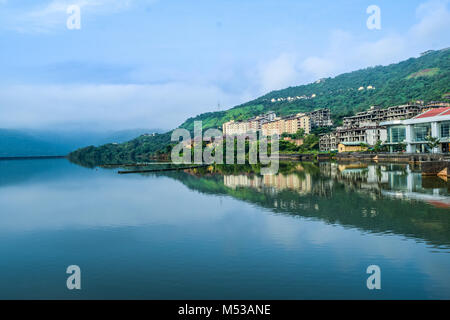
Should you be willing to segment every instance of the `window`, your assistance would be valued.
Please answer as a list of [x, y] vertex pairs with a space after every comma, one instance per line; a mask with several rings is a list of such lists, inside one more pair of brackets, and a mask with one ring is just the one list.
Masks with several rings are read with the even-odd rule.
[[448, 122], [442, 122], [440, 125], [440, 137], [443, 138], [450, 138], [450, 121], [446, 121]]
[[400, 143], [404, 141], [406, 137], [406, 128], [403, 126], [393, 126], [395, 127], [390, 127], [388, 131], [388, 142], [393, 143]]
[[414, 135], [414, 141], [426, 141], [426, 137], [429, 136], [431, 136], [431, 124], [427, 123], [429, 124], [426, 124], [414, 125], [413, 129]]

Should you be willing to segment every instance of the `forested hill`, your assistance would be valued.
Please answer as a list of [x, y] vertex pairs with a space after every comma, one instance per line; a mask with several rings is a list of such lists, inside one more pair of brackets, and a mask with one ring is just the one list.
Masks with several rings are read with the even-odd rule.
[[[205, 113], [188, 119], [180, 127], [193, 130], [194, 121], [203, 121], [203, 130], [213, 127], [220, 128], [224, 122], [231, 120], [243, 120], [270, 110], [282, 116], [299, 112], [311, 111], [320, 108], [330, 108], [336, 124], [344, 116], [366, 109], [372, 105], [378, 105], [385, 107], [402, 104], [422, 99], [426, 102], [443, 100], [450, 91], [450, 48], [435, 51], [431, 51], [417, 58], [411, 58], [402, 62], [385, 66], [372, 67], [340, 75], [334, 78], [321, 79], [313, 83], [274, 91], [254, 100], [232, 108], [226, 111]], [[137, 159], [147, 159], [152, 154], [168, 152], [171, 132], [154, 136], [142, 136], [128, 142], [116, 145], [111, 144], [100, 147], [90, 147], [78, 150], [69, 156], [76, 161], [87, 161], [93, 165], [98, 163], [126, 161]]]
[[[232, 119], [243, 120], [269, 110], [274, 111], [279, 115], [286, 115], [303, 111], [309, 111], [323, 107], [330, 108], [335, 119], [366, 109], [372, 105], [379, 105], [385, 107], [401, 104], [417, 100], [433, 101], [442, 100], [444, 95], [450, 91], [450, 48], [437, 51], [432, 51], [419, 57], [386, 66], [376, 66], [340, 75], [334, 78], [321, 79], [313, 83], [274, 91], [254, 100], [238, 106], [226, 111], [205, 113], [189, 119], [180, 126], [191, 130], [194, 121], [203, 120], [203, 128], [214, 127], [220, 127], [223, 123]], [[281, 101], [272, 102], [272, 100], [285, 99]], [[290, 102], [286, 99], [290, 97]]]

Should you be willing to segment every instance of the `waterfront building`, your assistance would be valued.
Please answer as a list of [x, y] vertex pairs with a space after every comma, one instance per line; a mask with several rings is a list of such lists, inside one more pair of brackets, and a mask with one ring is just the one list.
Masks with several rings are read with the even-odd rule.
[[354, 144], [356, 145], [365, 144], [373, 147], [378, 141], [385, 142], [387, 139], [387, 132], [386, 128], [375, 123], [363, 122], [360, 127], [340, 127], [335, 131], [331, 133], [321, 135], [319, 139], [319, 147], [320, 151], [325, 151], [342, 150], [345, 148], [338, 148], [339, 144], [344, 144], [348, 143], [350, 145]]
[[272, 121], [268, 122], [262, 124], [262, 134], [265, 136], [278, 135], [282, 135], [283, 133], [294, 134], [300, 129], [303, 129], [305, 134], [310, 134], [311, 129], [311, 125], [310, 118], [307, 114], [301, 113], [282, 118], [277, 118]]
[[237, 121], [233, 120], [226, 122], [222, 125], [223, 135], [241, 135], [253, 132], [261, 131], [263, 135], [269, 136], [274, 135], [280, 135], [284, 133], [295, 134], [299, 129], [303, 129], [306, 134], [310, 134], [312, 127], [323, 127], [332, 126], [332, 122], [330, 114], [330, 110], [326, 108], [322, 108], [308, 113], [300, 113], [283, 117], [277, 117], [274, 112], [270, 111], [262, 115], [257, 116], [244, 121], [240, 120]]
[[[415, 117], [425, 112], [443, 108], [450, 107], [450, 104], [446, 102], [432, 102], [425, 104], [421, 101], [416, 101], [416, 103], [389, 107], [384, 109], [378, 106], [371, 106], [368, 110], [357, 113], [353, 116], [343, 118], [343, 127], [338, 127], [334, 133], [321, 135], [319, 143], [319, 147], [321, 151], [329, 151], [338, 149], [339, 143], [350, 142], [357, 142], [366, 144], [371, 146], [375, 145], [377, 141], [386, 142], [388, 139], [388, 132], [384, 124], [391, 123], [391, 138], [394, 142], [389, 142], [392, 151], [400, 150], [403, 146], [401, 142], [396, 141], [405, 135], [406, 126], [402, 122]], [[426, 151], [426, 143], [418, 143], [417, 148], [413, 147], [409, 148], [418, 152], [421, 150]], [[440, 150], [448, 150], [448, 145], [443, 144]]]
[[272, 121], [262, 124], [262, 134], [265, 136], [280, 135], [283, 133], [284, 129], [284, 120], [281, 118], [277, 118]]
[[369, 148], [368, 147], [359, 142], [342, 142], [338, 144], [338, 151], [339, 153], [346, 152], [354, 152], [365, 151]]
[[356, 113], [354, 116], [346, 117], [343, 120], [343, 127], [359, 127], [362, 122], [372, 122], [378, 123], [384, 121], [407, 119], [411, 118], [419, 114], [424, 110], [424, 106], [419, 104], [408, 104], [406, 105], [394, 106], [384, 109], [379, 106], [371, 106], [368, 110], [361, 112]]
[[338, 141], [337, 134], [334, 130], [334, 132], [332, 132], [320, 135], [319, 142], [319, 150], [322, 151], [334, 151], [338, 149]]
[[249, 123], [246, 121], [237, 121], [231, 120], [231, 121], [224, 123], [222, 127], [223, 127], [223, 134], [226, 135], [239, 135], [247, 133], [249, 130]]
[[257, 116], [249, 119], [245, 121], [237, 121], [233, 120], [226, 122], [222, 125], [223, 135], [241, 135], [249, 133], [254, 132], [260, 131], [262, 128], [262, 124], [270, 121], [274, 121], [276, 119], [276, 115], [273, 111], [269, 111], [262, 115]]
[[[411, 153], [422, 153], [426, 152], [441, 153], [448, 153], [450, 140], [450, 107], [442, 107], [429, 110], [410, 119], [406, 120], [385, 121], [380, 124], [387, 127], [387, 144], [391, 152], [400, 151], [406, 144], [406, 152]], [[439, 145], [431, 151], [426, 137], [431, 137], [439, 139]]]
[[331, 119], [331, 116], [330, 109], [326, 108], [322, 108], [308, 113], [308, 114], [310, 118], [311, 126], [312, 128], [319, 127], [329, 127], [333, 125], [333, 123]]
[[386, 121], [401, 120], [409, 119], [414, 117], [424, 112], [434, 108], [441, 107], [450, 107], [450, 103], [437, 101], [435, 102], [431, 102], [425, 105], [422, 101], [416, 101], [416, 103], [389, 107], [387, 108], [382, 108], [379, 106], [371, 106], [368, 110], [361, 112], [356, 113], [354, 116], [348, 117], [343, 118], [343, 126], [348, 127], [358, 127], [363, 122], [373, 122], [378, 123]]

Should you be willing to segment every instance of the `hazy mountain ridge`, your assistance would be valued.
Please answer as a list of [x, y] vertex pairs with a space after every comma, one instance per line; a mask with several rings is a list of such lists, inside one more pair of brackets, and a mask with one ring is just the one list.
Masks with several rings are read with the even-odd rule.
[[60, 155], [66, 155], [75, 149], [83, 147], [87, 145], [94, 145], [99, 146], [108, 143], [121, 143], [129, 140], [135, 137], [146, 133], [161, 132], [159, 129], [137, 129], [114, 131], [95, 132], [77, 131], [65, 131], [5, 129], [0, 129], [0, 157], [23, 156], [34, 156], [43, 155], [47, 156]]

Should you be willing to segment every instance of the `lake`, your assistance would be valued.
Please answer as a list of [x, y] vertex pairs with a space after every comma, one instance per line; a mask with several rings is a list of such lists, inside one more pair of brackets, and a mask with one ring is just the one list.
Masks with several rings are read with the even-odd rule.
[[[228, 166], [173, 172], [119, 175], [116, 169], [86, 168], [62, 159], [0, 161], [0, 299], [443, 299], [450, 299], [450, 183], [439, 178], [424, 178], [409, 165], [387, 164], [287, 163], [280, 166], [280, 173], [274, 176], [260, 176], [245, 166]], [[66, 269], [70, 264], [81, 267], [81, 290], [68, 290]], [[369, 276], [365, 271], [369, 265], [378, 265], [381, 271], [381, 290], [369, 290], [365, 282]]]

